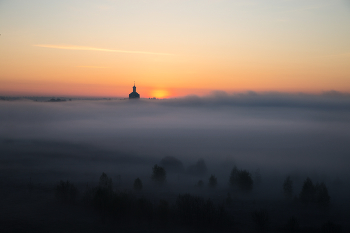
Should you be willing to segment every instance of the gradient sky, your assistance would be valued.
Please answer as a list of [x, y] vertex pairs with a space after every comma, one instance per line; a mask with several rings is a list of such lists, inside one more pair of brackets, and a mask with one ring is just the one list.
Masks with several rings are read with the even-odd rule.
[[92, 96], [126, 97], [130, 93], [134, 80], [141, 97], [172, 97], [192, 94], [203, 95], [215, 90], [234, 92], [251, 90], [256, 91], [305, 92], [315, 93], [332, 90], [343, 92], [350, 92], [350, 0], [269, 0], [265, 1], [187, 0], [133, 0], [123, 1], [63, 0], [59, 1], [35, 0], [0, 0], [0, 95]]

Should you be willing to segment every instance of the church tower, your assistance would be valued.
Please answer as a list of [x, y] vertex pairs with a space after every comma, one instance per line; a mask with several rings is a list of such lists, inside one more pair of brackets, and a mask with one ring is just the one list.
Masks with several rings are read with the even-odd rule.
[[129, 94], [129, 99], [140, 98], [140, 96], [136, 91], [135, 81], [134, 80], [133, 92]]

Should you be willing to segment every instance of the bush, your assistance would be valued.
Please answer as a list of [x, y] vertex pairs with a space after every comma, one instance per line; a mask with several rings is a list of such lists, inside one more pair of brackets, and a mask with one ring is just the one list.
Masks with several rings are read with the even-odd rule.
[[162, 185], [163, 184], [165, 183], [166, 179], [166, 172], [164, 168], [160, 166], [158, 166], [157, 164], [153, 167], [152, 180], [153, 180], [157, 183]]
[[138, 177], [136, 180], [135, 178], [134, 184], [135, 185], [133, 185], [135, 190], [139, 191], [142, 190], [143, 187], [142, 182]]
[[236, 166], [231, 170], [230, 180], [229, 180], [231, 185], [234, 186], [236, 185], [239, 188], [244, 191], [249, 191], [251, 190], [253, 185], [253, 181], [249, 172], [245, 170], [238, 170]]
[[214, 188], [215, 187], [217, 186], [217, 178], [213, 175], [211, 175], [209, 179], [209, 186]]
[[289, 175], [285, 180], [283, 184], [283, 189], [285, 197], [290, 198], [293, 196], [293, 182], [290, 177]]
[[68, 180], [65, 182], [61, 180], [59, 184], [57, 186], [55, 192], [56, 198], [61, 201], [65, 203], [68, 203], [73, 204], [76, 200], [76, 199], [78, 192], [75, 186], [68, 181]]
[[199, 180], [197, 184], [198, 187], [203, 187], [203, 183], [204, 184], [202, 180]]

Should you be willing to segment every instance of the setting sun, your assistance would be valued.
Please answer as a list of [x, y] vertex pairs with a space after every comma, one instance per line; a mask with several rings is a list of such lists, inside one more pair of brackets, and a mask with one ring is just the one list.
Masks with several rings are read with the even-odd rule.
[[166, 90], [152, 90], [150, 93], [151, 96], [149, 97], [154, 98], [152, 97], [161, 98], [165, 98], [169, 97], [169, 92]]

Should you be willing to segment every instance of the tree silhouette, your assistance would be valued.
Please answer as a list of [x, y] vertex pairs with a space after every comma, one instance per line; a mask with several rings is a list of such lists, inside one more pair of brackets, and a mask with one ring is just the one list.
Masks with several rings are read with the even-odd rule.
[[183, 164], [180, 160], [176, 158], [171, 156], [166, 156], [168, 157], [164, 157], [160, 162], [161, 166], [163, 166], [168, 172], [172, 172], [179, 173], [184, 171], [184, 167]]
[[253, 182], [252, 175], [246, 170], [238, 170], [236, 166], [234, 166], [231, 172], [230, 179], [230, 183], [232, 186], [236, 186], [243, 191], [250, 191], [253, 187]]
[[312, 182], [310, 178], [308, 176], [307, 178], [304, 182], [301, 193], [300, 193], [299, 197], [301, 201], [305, 203], [312, 202], [314, 198], [315, 191], [315, 187]]
[[76, 187], [67, 180], [66, 182], [65, 182], [61, 180], [59, 184], [57, 186], [55, 192], [56, 198], [61, 201], [65, 203], [69, 203], [72, 204], [75, 202], [78, 192]]
[[243, 170], [239, 173], [238, 180], [238, 186], [243, 190], [244, 190], [248, 191], [252, 189], [253, 181], [251, 177], [251, 175], [248, 171], [244, 170]]
[[314, 186], [310, 178], [307, 178], [304, 182], [301, 193], [300, 193], [299, 197], [302, 202], [307, 203], [313, 202], [318, 204], [325, 205], [329, 204], [330, 200], [330, 197], [328, 193], [328, 189], [327, 188], [323, 182], [320, 184], [318, 183]]
[[112, 179], [110, 178], [108, 178], [107, 174], [103, 172], [101, 176], [100, 177], [99, 182], [99, 186], [101, 189], [105, 189], [111, 191], [112, 191], [113, 188], [112, 183]]
[[207, 172], [207, 167], [205, 162], [204, 159], [199, 159], [195, 165], [193, 165], [189, 166], [188, 171], [190, 174], [195, 175], [202, 176], [206, 174]]
[[209, 179], [209, 186], [212, 187], [216, 187], [217, 183], [217, 178], [213, 175], [211, 175]]
[[239, 171], [235, 165], [231, 172], [230, 179], [229, 181], [232, 186], [237, 185], [238, 179], [238, 175]]
[[287, 177], [284, 182], [283, 184], [283, 188], [284, 194], [287, 198], [291, 198], [293, 194], [293, 182], [290, 177], [291, 176], [287, 176]]
[[138, 191], [142, 190], [143, 187], [141, 179], [137, 178], [136, 180], [135, 178], [134, 185], [134, 189]]
[[248, 171], [244, 170], [238, 170], [236, 166], [232, 169], [229, 181], [232, 186], [238, 186], [241, 190], [245, 191], [249, 191], [251, 190], [253, 185], [253, 181], [251, 175]]
[[316, 203], [323, 205], [325, 205], [329, 204], [330, 200], [330, 197], [328, 193], [328, 190], [324, 183], [323, 182], [320, 184], [317, 183], [315, 187], [315, 199]]
[[160, 184], [164, 184], [166, 180], [166, 172], [164, 168], [160, 166], [157, 165], [157, 164], [153, 167], [152, 180], [153, 180], [157, 183]]

